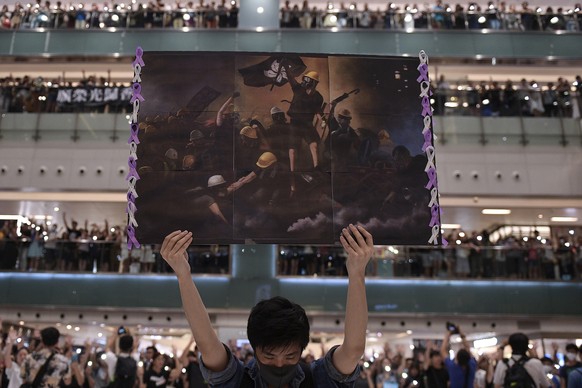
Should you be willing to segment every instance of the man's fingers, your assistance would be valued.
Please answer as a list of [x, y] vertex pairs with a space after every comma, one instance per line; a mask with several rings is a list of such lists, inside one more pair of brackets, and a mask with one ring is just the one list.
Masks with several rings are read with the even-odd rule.
[[352, 224], [350, 224], [349, 227], [352, 232], [353, 236], [355, 236], [356, 240], [358, 241], [358, 245], [361, 247], [367, 244], [360, 232], [358, 228]]
[[163, 256], [169, 254], [173, 254], [179, 250], [185, 242], [185, 240], [189, 235], [191, 239], [191, 232], [177, 230], [173, 232], [166, 236], [162, 245], [161, 252]]
[[368, 246], [373, 246], [373, 237], [363, 226], [359, 225], [358, 224], [358, 229], [360, 232], [364, 237]]
[[190, 244], [192, 240], [192, 233], [190, 232], [184, 231], [183, 234], [179, 235], [175, 244], [172, 250], [173, 253], [177, 253], [182, 251], [186, 249]]
[[175, 244], [175, 238], [180, 232], [181, 231], [176, 231], [166, 236], [162, 244], [161, 251], [162, 252], [166, 252], [171, 251], [171, 250]]
[[340, 242], [348, 254], [351, 255], [356, 253], [353, 249], [349, 244], [345, 237], [342, 235], [340, 235]]
[[350, 248], [351, 249], [347, 252], [352, 255], [359, 255], [362, 253], [362, 249], [360, 245], [354, 238], [350, 230], [344, 227], [343, 232], [343, 236], [345, 239], [347, 244], [348, 244]]

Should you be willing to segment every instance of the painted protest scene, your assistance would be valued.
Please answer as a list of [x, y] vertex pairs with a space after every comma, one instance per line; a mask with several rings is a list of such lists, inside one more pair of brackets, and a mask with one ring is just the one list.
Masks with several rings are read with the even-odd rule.
[[360, 223], [374, 235], [376, 244], [441, 244], [429, 94], [426, 67], [419, 58], [363, 56], [235, 53], [197, 53], [144, 52], [141, 73], [141, 102], [139, 106], [139, 143], [136, 150], [136, 171], [138, 175], [135, 202], [136, 238], [141, 243], [160, 243], [165, 235], [175, 229], [192, 230], [195, 243], [293, 243], [332, 244], [338, 241], [341, 228], [350, 223]]

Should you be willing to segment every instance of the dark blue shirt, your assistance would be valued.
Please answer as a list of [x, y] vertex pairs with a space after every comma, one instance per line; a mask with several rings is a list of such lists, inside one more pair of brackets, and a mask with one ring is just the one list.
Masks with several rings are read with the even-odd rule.
[[[203, 358], [201, 357], [200, 368], [205, 379], [211, 387], [232, 388], [239, 388], [244, 374], [247, 373], [253, 379], [255, 388], [266, 388], [267, 384], [263, 382], [260, 376], [257, 363], [255, 359], [251, 360], [247, 366], [246, 366], [231, 353], [229, 349], [225, 346], [227, 350], [229, 359], [228, 365], [223, 371], [215, 372], [208, 370], [204, 365]], [[360, 371], [358, 366], [350, 375], [343, 375], [335, 368], [332, 362], [332, 354], [338, 346], [334, 346], [323, 358], [317, 360], [310, 364], [313, 377], [314, 385], [319, 388], [352, 387], [356, 379], [359, 377]], [[305, 378], [305, 374], [298, 364], [295, 378], [289, 384], [290, 388], [298, 388]]]

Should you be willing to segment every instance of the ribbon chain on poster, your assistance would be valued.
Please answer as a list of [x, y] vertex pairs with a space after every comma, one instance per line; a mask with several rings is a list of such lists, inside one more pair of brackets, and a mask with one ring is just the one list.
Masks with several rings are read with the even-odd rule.
[[428, 71], [428, 56], [424, 51], [420, 51], [419, 56], [420, 64], [417, 68], [420, 74], [416, 81], [419, 83], [422, 109], [423, 123], [423, 131], [424, 143], [421, 149], [426, 153], [427, 159], [427, 163], [425, 168], [428, 178], [428, 182], [425, 188], [430, 191], [431, 199], [428, 205], [431, 210], [431, 219], [429, 225], [431, 228], [431, 236], [428, 242], [429, 244], [438, 245], [440, 235], [443, 247], [447, 245], [447, 241], [441, 237], [441, 210], [438, 203], [438, 185], [435, 161], [434, 139], [435, 139], [432, 129], [432, 116], [433, 110], [431, 106], [430, 97], [432, 93], [430, 89], [430, 81]]
[[135, 187], [136, 183], [140, 178], [137, 169], [137, 146], [139, 143], [139, 132], [138, 115], [140, 106], [140, 102], [145, 100], [141, 94], [141, 70], [145, 65], [142, 57], [144, 52], [140, 46], [136, 50], [136, 58], [132, 64], [134, 72], [132, 91], [132, 96], [130, 102], [133, 106], [133, 110], [130, 123], [130, 135], [128, 139], [128, 143], [130, 148], [130, 155], [128, 159], [128, 163], [129, 171], [126, 177], [128, 183], [127, 202], [126, 212], [128, 215], [127, 240], [128, 250], [135, 248], [139, 248], [140, 244], [137, 239], [135, 233], [135, 229], [138, 225], [135, 218], [135, 214], [137, 211], [135, 201], [138, 196]]

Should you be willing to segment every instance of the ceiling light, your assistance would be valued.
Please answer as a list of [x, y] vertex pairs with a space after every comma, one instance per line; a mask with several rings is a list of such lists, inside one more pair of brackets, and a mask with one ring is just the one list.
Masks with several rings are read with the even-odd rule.
[[20, 219], [24, 218], [19, 215], [0, 215], [0, 220], [22, 220]]
[[489, 337], [491, 338], [486, 338], [475, 340], [473, 344], [475, 348], [491, 347], [497, 345], [498, 341], [496, 337]]
[[506, 215], [511, 214], [511, 210], [507, 209], [483, 209], [481, 213], [485, 215]]
[[575, 217], [551, 217], [550, 221], [551, 220], [553, 222], [577, 222], [579, 218]]
[[459, 224], [441, 224], [441, 229], [458, 229], [462, 226]]

